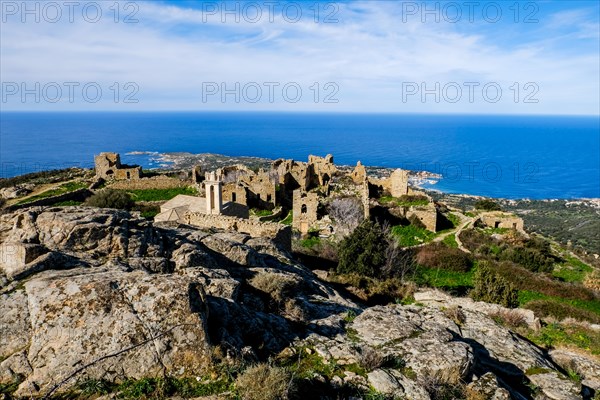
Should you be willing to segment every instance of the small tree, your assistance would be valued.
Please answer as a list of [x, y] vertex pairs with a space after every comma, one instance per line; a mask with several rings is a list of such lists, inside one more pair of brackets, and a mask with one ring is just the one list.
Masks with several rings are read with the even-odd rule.
[[475, 300], [499, 304], [505, 307], [514, 308], [518, 307], [518, 292], [511, 283], [501, 276], [495, 273], [490, 267], [487, 262], [481, 262], [478, 267], [474, 277], [474, 288], [471, 292], [471, 297]]
[[386, 220], [382, 227], [385, 233], [386, 241], [385, 258], [385, 262], [382, 268], [381, 275], [385, 277], [396, 277], [403, 281], [408, 274], [414, 272], [416, 266], [413, 254], [411, 250], [403, 250], [396, 236], [392, 232], [390, 224]]
[[483, 199], [475, 202], [474, 207], [479, 210], [490, 211], [499, 211], [501, 210], [501, 206], [499, 204], [492, 200], [488, 199]]
[[108, 208], [123, 209], [128, 210], [132, 208], [134, 204], [134, 202], [129, 195], [125, 192], [117, 190], [109, 189], [105, 189], [95, 194], [86, 200], [86, 205], [91, 207]]
[[339, 263], [337, 269], [337, 273], [356, 273], [372, 277], [379, 276], [386, 261], [386, 234], [379, 224], [369, 221], [364, 221], [347, 237], [340, 243], [339, 250]]
[[352, 232], [364, 219], [364, 214], [363, 207], [358, 198], [348, 197], [343, 198], [337, 198], [332, 201], [329, 207], [329, 214], [336, 224], [338, 233], [342, 236], [345, 236]]

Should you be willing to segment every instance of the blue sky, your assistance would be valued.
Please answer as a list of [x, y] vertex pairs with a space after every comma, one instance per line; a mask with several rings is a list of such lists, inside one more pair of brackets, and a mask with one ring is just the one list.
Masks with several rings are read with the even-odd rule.
[[[277, 2], [119, 1], [117, 14], [113, 1], [81, 2], [70, 17], [66, 2], [28, 1], [29, 14], [25, 14], [21, 2], [1, 0], [0, 65], [2, 87], [1, 110], [87, 111], [102, 110], [127, 111], [145, 110], [240, 111], [395, 112], [501, 114], [600, 114], [600, 1], [517, 1], [474, 1], [417, 1]], [[102, 16], [94, 13], [100, 4]]]

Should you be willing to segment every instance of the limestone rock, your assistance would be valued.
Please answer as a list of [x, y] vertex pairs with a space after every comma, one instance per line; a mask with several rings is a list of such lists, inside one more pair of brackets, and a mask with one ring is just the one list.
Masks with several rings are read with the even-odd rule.
[[408, 307], [398, 306], [380, 306], [367, 309], [353, 321], [352, 326], [363, 341], [371, 346], [380, 348], [385, 356], [395, 356], [400, 357], [406, 362], [406, 366], [414, 371], [419, 375], [434, 374], [449, 382], [457, 382], [469, 374], [473, 361], [473, 355], [471, 347], [466, 343], [456, 339], [453, 333], [459, 330], [455, 323], [446, 317], [441, 311], [431, 308]]
[[600, 392], [600, 360], [592, 356], [564, 349], [554, 349], [549, 352], [550, 358], [557, 364], [566, 371], [571, 371], [580, 375], [582, 379], [582, 384], [587, 387], [592, 389], [597, 392]]
[[580, 386], [566, 377], [564, 376], [560, 376], [556, 371], [548, 371], [550, 372], [528, 375], [529, 380], [541, 390], [545, 398], [552, 400], [578, 400], [582, 399], [580, 394], [581, 390]]
[[512, 400], [509, 391], [499, 386], [498, 378], [492, 373], [488, 372], [467, 386], [467, 391], [472, 398], [477, 398], [493, 400]]
[[28, 350], [28, 359], [33, 372], [20, 386], [17, 394], [44, 393], [81, 367], [89, 365], [82, 373], [99, 379], [140, 378], [168, 371], [172, 374], [190, 374], [201, 373], [208, 365], [208, 352], [205, 328], [206, 318], [206, 307], [202, 293], [191, 279], [180, 276], [148, 275], [141, 272], [106, 272], [63, 277], [57, 274], [31, 280], [26, 285], [32, 330], [31, 344]]
[[24, 290], [20, 288], [9, 293], [0, 295], [0, 359], [4, 359], [17, 352], [27, 347], [31, 333], [31, 325], [29, 317], [29, 313], [27, 296]]

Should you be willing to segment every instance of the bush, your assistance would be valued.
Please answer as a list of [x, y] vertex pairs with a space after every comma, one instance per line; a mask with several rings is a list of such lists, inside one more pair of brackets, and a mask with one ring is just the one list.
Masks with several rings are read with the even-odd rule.
[[512, 284], [502, 277], [491, 270], [487, 263], [481, 262], [475, 273], [474, 280], [474, 288], [471, 293], [474, 300], [500, 304], [509, 308], [514, 308], [518, 306], [518, 291], [514, 288]]
[[592, 311], [584, 310], [568, 304], [545, 300], [535, 300], [526, 304], [525, 308], [532, 310], [538, 317], [553, 317], [559, 320], [563, 320], [567, 318], [571, 318], [582, 321], [588, 321], [592, 323], [600, 323], [600, 316]]
[[249, 281], [250, 285], [257, 289], [270, 295], [272, 299], [278, 303], [281, 303], [296, 292], [298, 285], [297, 281], [289, 276], [280, 273], [264, 272], [259, 272]]
[[524, 246], [509, 247], [501, 252], [500, 257], [501, 259], [510, 261], [519, 264], [528, 269], [535, 272], [552, 272], [554, 268], [554, 265], [557, 260], [552, 254], [549, 243], [547, 241], [539, 239], [533, 239], [526, 242]]
[[364, 221], [347, 237], [340, 243], [339, 250], [339, 263], [336, 271], [341, 274], [356, 273], [371, 277], [379, 276], [386, 260], [385, 254], [387, 245], [386, 240], [386, 234], [379, 224], [368, 221]]
[[243, 400], [283, 400], [288, 399], [290, 392], [290, 387], [291, 377], [289, 373], [286, 369], [265, 364], [258, 364], [247, 369], [235, 380], [236, 387]]
[[487, 211], [501, 211], [502, 209], [500, 205], [494, 201], [489, 199], [484, 199], [476, 201], [474, 205], [475, 209]]
[[363, 368], [368, 372], [370, 372], [383, 366], [386, 360], [382, 353], [376, 349], [366, 346], [361, 348], [361, 352], [359, 360], [359, 365]]
[[497, 322], [512, 329], [516, 329], [522, 327], [526, 327], [527, 325], [525, 318], [520, 312], [513, 310], [499, 310], [487, 315]]
[[494, 239], [490, 236], [483, 233], [478, 230], [474, 229], [465, 229], [460, 233], [459, 238], [460, 240], [467, 249], [473, 252], [475, 252], [483, 246], [488, 246], [497, 245], [498, 241]]
[[449, 307], [442, 310], [445, 316], [454, 322], [458, 326], [462, 325], [466, 321], [466, 317], [462, 309], [455, 305]]
[[417, 263], [423, 266], [430, 268], [443, 269], [460, 272], [467, 272], [471, 269], [473, 262], [470, 255], [456, 248], [450, 248], [440, 243], [436, 243], [422, 247], [418, 252], [416, 259]]
[[347, 197], [345, 198], [337, 198], [332, 201], [329, 207], [329, 215], [334, 220], [337, 225], [337, 233], [342, 236], [346, 236], [356, 229], [364, 218], [364, 210], [361, 201], [355, 197]]
[[106, 189], [99, 192], [88, 198], [85, 204], [90, 207], [109, 208], [122, 209], [129, 210], [134, 206], [134, 202], [129, 195], [125, 192], [117, 190], [110, 189]]
[[557, 281], [531, 271], [513, 263], [505, 261], [494, 265], [495, 272], [499, 274], [514, 285], [517, 289], [538, 292], [548, 296], [552, 296], [572, 300], [595, 301], [598, 297], [594, 291], [580, 285]]

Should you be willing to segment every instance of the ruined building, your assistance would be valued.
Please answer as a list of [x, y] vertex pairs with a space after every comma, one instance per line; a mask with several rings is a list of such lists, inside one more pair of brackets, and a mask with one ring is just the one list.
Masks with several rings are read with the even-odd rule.
[[205, 197], [201, 197], [185, 195], [178, 195], [161, 206], [161, 212], [155, 216], [155, 222], [161, 222], [172, 221], [181, 222], [185, 222], [185, 215], [190, 212], [208, 215], [220, 215], [237, 217], [242, 218], [249, 218], [248, 207], [236, 203], [228, 202], [224, 203], [222, 190], [223, 184], [218, 174], [214, 172], [207, 172], [204, 179]]
[[524, 231], [524, 226], [523, 219], [513, 214], [505, 212], [495, 211], [481, 213], [477, 218], [476, 223], [480, 223], [487, 227], [496, 228], [500, 228], [513, 229], [522, 232]]
[[121, 180], [140, 179], [142, 175], [142, 170], [140, 166], [130, 166], [121, 164], [119, 154], [105, 152], [95, 156], [95, 169], [97, 177], [107, 180], [112, 179]]
[[272, 168], [277, 174], [280, 184], [285, 185], [286, 190], [291, 190], [300, 189], [307, 191], [316, 187], [329, 185], [332, 178], [338, 171], [334, 164], [333, 155], [328, 155], [325, 157], [320, 157], [309, 154], [308, 163], [304, 163], [291, 160], [279, 159], [273, 162]]
[[392, 197], [398, 198], [405, 195], [409, 195], [408, 180], [408, 175], [409, 175], [408, 171], [400, 169], [396, 169], [390, 176], [390, 193]]
[[314, 227], [318, 219], [318, 213], [319, 197], [317, 193], [313, 192], [307, 192], [301, 189], [296, 189], [293, 193], [293, 207], [292, 211], [293, 219], [292, 225], [294, 229], [297, 229], [300, 233], [304, 234], [308, 233], [310, 228]]
[[250, 208], [271, 209], [277, 205], [277, 180], [276, 175], [262, 169], [257, 172], [255, 172], [242, 165], [220, 168], [216, 172], [224, 183], [223, 188], [223, 200], [249, 206]]

